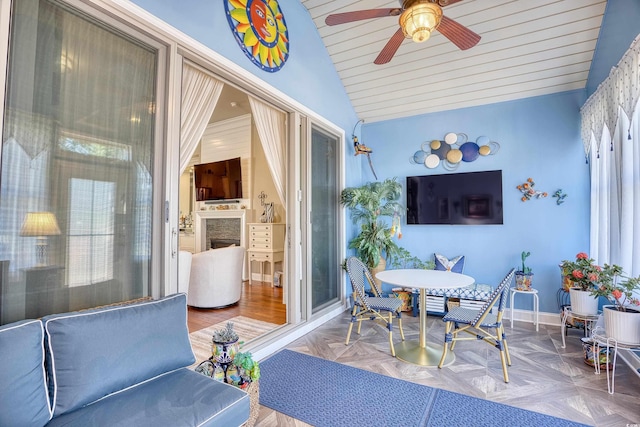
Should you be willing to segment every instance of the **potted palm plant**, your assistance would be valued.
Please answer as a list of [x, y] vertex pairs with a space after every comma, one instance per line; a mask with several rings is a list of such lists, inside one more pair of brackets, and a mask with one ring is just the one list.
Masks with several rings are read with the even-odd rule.
[[[400, 218], [404, 209], [399, 201], [402, 189], [401, 184], [397, 182], [395, 178], [388, 178], [381, 182], [370, 182], [358, 187], [349, 187], [342, 190], [340, 201], [342, 205], [350, 209], [350, 214], [354, 223], [360, 225], [360, 231], [349, 243], [349, 248], [355, 249], [358, 257], [373, 271], [385, 270], [386, 261], [392, 261], [398, 252], [398, 246], [394, 240], [395, 236], [401, 237]], [[390, 224], [382, 218], [388, 217], [392, 220]]]

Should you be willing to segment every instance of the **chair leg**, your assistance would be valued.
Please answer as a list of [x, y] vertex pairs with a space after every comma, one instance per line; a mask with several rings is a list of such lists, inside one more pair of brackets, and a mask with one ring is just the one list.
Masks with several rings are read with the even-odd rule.
[[[348, 345], [350, 340], [350, 336], [352, 331], [354, 322], [358, 320], [356, 320], [357, 307], [358, 306], [354, 305], [351, 315], [351, 319], [346, 340], [345, 345]], [[360, 330], [360, 322], [358, 322], [358, 334]]]
[[510, 355], [507, 343], [506, 335], [504, 331], [504, 325], [501, 325], [503, 346], [505, 351], [507, 364], [509, 366], [511, 366], [512, 362], [511, 363]]
[[505, 351], [501, 349], [500, 354], [502, 367], [504, 378], [505, 383], [508, 383], [509, 381], [508, 373], [507, 369]]
[[398, 321], [399, 329], [402, 341], [406, 340], [405, 339], [405, 338], [402, 325], [402, 320], [401, 313], [398, 313], [398, 318], [397, 316]]
[[[451, 335], [450, 334], [452, 327], [453, 323], [451, 322], [446, 322], [445, 327], [445, 338], [443, 348], [443, 352], [440, 361], [438, 365], [438, 368], [442, 368], [444, 362], [447, 354], [447, 349], [449, 345], [447, 341]], [[453, 349], [453, 341], [452, 343], [452, 351]]]
[[395, 357], [395, 351], [392, 338], [392, 325], [393, 313], [389, 312], [388, 317], [387, 326], [389, 334], [389, 340], [391, 352], [392, 356]]
[[[504, 379], [505, 383], [509, 382], [507, 367], [507, 360], [509, 358], [508, 353], [506, 349], [506, 342], [503, 338], [503, 332], [501, 327], [496, 328], [497, 340], [497, 346], [500, 352], [501, 363], [503, 372]], [[509, 366], [511, 364], [509, 359]]]

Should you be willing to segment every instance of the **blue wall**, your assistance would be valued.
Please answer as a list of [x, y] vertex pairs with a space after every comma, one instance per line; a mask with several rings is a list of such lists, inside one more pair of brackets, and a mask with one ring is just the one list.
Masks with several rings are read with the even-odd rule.
[[[471, 141], [485, 135], [502, 146], [496, 155], [478, 158], [475, 162], [464, 163], [454, 172], [470, 172], [488, 170], [503, 170], [504, 224], [476, 226], [458, 225], [408, 225], [403, 221], [403, 238], [397, 242], [421, 259], [431, 258], [436, 251], [450, 258], [459, 255], [466, 255], [465, 271], [480, 283], [497, 284], [511, 267], [519, 266], [521, 251], [531, 251], [527, 263], [534, 271], [534, 287], [539, 289], [540, 311], [557, 312], [556, 293], [560, 286], [559, 261], [573, 258], [579, 251], [589, 251], [589, 170], [586, 164], [580, 136], [580, 120], [579, 109], [585, 99], [585, 91], [573, 91], [563, 93], [464, 109], [429, 114], [363, 125], [363, 139], [373, 150], [373, 160], [379, 180], [395, 176], [405, 185], [405, 176], [449, 173], [440, 166], [434, 169], [410, 163], [409, 159], [425, 140], [442, 139], [449, 132], [466, 133]], [[530, 177], [534, 179], [537, 190], [549, 192], [549, 197], [522, 202], [520, 193], [515, 187]], [[568, 196], [564, 204], [558, 205], [552, 195], [560, 187]], [[531, 309], [531, 299], [516, 299], [515, 308]], [[365, 181], [374, 179], [364, 169]]]
[[[585, 163], [579, 129], [580, 123], [579, 109], [586, 97], [608, 74], [610, 67], [618, 61], [637, 33], [640, 12], [637, 0], [614, 0], [609, 2], [589, 82], [589, 89], [465, 109], [423, 115], [376, 123], [366, 123], [355, 132], [365, 144], [373, 148], [373, 160], [379, 179], [396, 176], [404, 183], [405, 176], [445, 173], [442, 167], [433, 170], [409, 163], [409, 159], [424, 141], [443, 138], [447, 132], [466, 133], [471, 140], [484, 135], [501, 144], [501, 150], [495, 155], [461, 165], [457, 172], [466, 172], [499, 169], [503, 170], [504, 225], [486, 226], [404, 226], [404, 235], [399, 244], [424, 259], [437, 251], [450, 257], [460, 254], [466, 255], [465, 271], [482, 283], [496, 284], [510, 268], [518, 265], [523, 249], [532, 253], [527, 263], [535, 270], [534, 287], [540, 290], [540, 310], [557, 312], [556, 295], [560, 282], [557, 264], [564, 259], [572, 259], [578, 251], [589, 251], [589, 170]], [[297, 0], [280, 0], [290, 35], [290, 56], [284, 67], [276, 73], [263, 72], [247, 59], [238, 46], [227, 23], [222, 2], [195, 0], [131, 0], [136, 4], [275, 87], [344, 129], [347, 136], [346, 155], [347, 185], [356, 185], [374, 179], [363, 156], [354, 157], [350, 139], [357, 117], [308, 12]], [[521, 202], [519, 192], [515, 187], [529, 177], [535, 178], [536, 188], [550, 193], [546, 199]], [[568, 196], [565, 203], [559, 206], [551, 196], [560, 187]], [[516, 308], [531, 309], [530, 301], [516, 301]], [[348, 220], [348, 237], [355, 232]]]
[[[234, 38], [226, 17], [223, 1], [183, 0], [133, 0], [131, 1], [204, 45], [235, 63], [340, 127], [349, 135], [358, 119], [347, 95], [343, 85], [309, 14], [298, 0], [279, 0], [286, 21], [290, 42], [290, 55], [283, 68], [273, 73], [262, 71], [247, 58]], [[352, 166], [357, 164], [351, 160]]]

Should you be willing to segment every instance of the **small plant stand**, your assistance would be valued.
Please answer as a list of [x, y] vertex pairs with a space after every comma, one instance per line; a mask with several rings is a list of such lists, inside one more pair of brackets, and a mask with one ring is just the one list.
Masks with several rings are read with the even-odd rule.
[[562, 343], [562, 348], [566, 347], [565, 339], [567, 322], [569, 318], [575, 320], [579, 320], [584, 322], [584, 336], [587, 337], [589, 331], [593, 330], [594, 324], [598, 321], [600, 314], [594, 315], [588, 315], [573, 313], [570, 306], [565, 306], [563, 310], [562, 317], [561, 327]]
[[[510, 290], [510, 315], [511, 327], [513, 330], [514, 310], [514, 298], [515, 294], [519, 294], [532, 295], [533, 297], [534, 319], [534, 323], [536, 327], [536, 332], [540, 331], [539, 330], [539, 303], [538, 290], [532, 288], [529, 290], [522, 290], [512, 287]], [[562, 338], [564, 339], [564, 334]], [[564, 340], [563, 344], [564, 347]]]
[[[596, 353], [599, 349], [599, 346], [606, 346], [607, 352], [606, 368], [608, 391], [609, 394], [614, 394], [615, 388], [615, 374], [617, 355], [619, 349], [640, 349], [640, 346], [631, 346], [619, 343], [613, 338], [607, 337], [605, 331], [600, 327], [596, 327], [593, 332], [592, 337], [596, 346]], [[613, 361], [611, 370], [611, 374], [609, 371], [609, 348], [613, 349]], [[600, 374], [600, 365], [596, 362], [595, 367], [596, 374]]]

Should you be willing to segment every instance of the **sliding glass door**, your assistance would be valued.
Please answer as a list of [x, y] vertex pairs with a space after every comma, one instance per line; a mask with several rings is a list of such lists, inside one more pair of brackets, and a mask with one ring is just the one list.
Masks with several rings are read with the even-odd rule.
[[339, 141], [338, 137], [327, 132], [312, 125], [309, 164], [310, 214], [309, 235], [311, 252], [307, 264], [309, 269], [311, 286], [311, 298], [312, 314], [340, 300], [341, 296], [339, 234], [338, 202], [339, 198], [339, 172], [338, 165]]
[[158, 50], [128, 34], [58, 2], [42, 0], [20, 0], [13, 3], [5, 100], [0, 178], [0, 323], [97, 306], [151, 295], [152, 224], [161, 219], [153, 215], [154, 162], [157, 155], [156, 115], [158, 76]]

